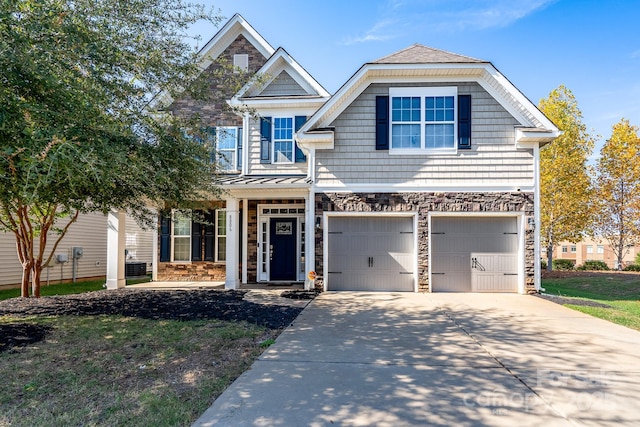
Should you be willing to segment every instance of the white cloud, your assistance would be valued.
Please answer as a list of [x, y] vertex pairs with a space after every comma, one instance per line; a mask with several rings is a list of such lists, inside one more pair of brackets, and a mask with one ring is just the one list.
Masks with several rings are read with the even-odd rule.
[[527, 16], [553, 3], [558, 0], [432, 0], [428, 1], [420, 0], [386, 0], [379, 13], [385, 17], [377, 22], [362, 34], [346, 38], [342, 43], [346, 45], [388, 40], [419, 31], [432, 33], [465, 30], [480, 30], [499, 27], [506, 27]]

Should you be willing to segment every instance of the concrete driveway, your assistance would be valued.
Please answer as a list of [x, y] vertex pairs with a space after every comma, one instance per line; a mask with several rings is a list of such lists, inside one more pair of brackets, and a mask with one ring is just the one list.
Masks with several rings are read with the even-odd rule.
[[324, 293], [314, 300], [253, 366], [229, 387], [194, 425], [199, 426], [496, 426], [620, 426], [640, 425], [640, 333], [565, 308], [537, 297], [508, 294], [470, 294], [356, 293]]

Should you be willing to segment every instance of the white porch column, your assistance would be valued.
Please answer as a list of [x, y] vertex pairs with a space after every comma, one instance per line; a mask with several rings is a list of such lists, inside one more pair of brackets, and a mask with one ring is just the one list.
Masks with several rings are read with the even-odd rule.
[[314, 198], [315, 198], [313, 189], [310, 189], [309, 195], [305, 199], [305, 214], [306, 212], [305, 224], [305, 289], [311, 289], [312, 285], [311, 281], [309, 280], [307, 276], [310, 271], [315, 271], [315, 203]]
[[242, 276], [241, 280], [243, 284], [246, 284], [248, 280], [248, 258], [247, 254], [248, 250], [248, 219], [249, 215], [248, 208], [248, 199], [243, 199], [242, 204], [243, 208], [242, 223], [243, 236], [242, 237]]
[[239, 222], [238, 201], [232, 197], [226, 200], [226, 274], [225, 289], [236, 289], [239, 287], [238, 271], [238, 257], [239, 245], [238, 226]]
[[156, 226], [153, 228], [152, 235], [152, 281], [157, 281], [158, 268], [159, 256], [158, 224], [158, 215], [156, 212], [155, 221]]
[[106, 288], [112, 290], [122, 288], [126, 285], [125, 276], [125, 247], [126, 217], [124, 212], [112, 210], [108, 213], [107, 220], [107, 275]]

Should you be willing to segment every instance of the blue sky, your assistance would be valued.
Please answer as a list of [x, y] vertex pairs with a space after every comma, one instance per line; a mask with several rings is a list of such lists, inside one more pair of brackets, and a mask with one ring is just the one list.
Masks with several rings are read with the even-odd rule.
[[[601, 135], [594, 156], [604, 140], [611, 136], [611, 127], [623, 117], [640, 127], [640, 1], [630, 0], [407, 0], [296, 0], [203, 0], [207, 5], [220, 10], [220, 14], [228, 19], [238, 12], [275, 48], [282, 46], [332, 94], [353, 75], [361, 65], [417, 43], [489, 61], [536, 105], [555, 88], [563, 84], [573, 92], [583, 113], [583, 121], [594, 135]], [[218, 30], [210, 25], [199, 25], [194, 28], [205, 43]]]

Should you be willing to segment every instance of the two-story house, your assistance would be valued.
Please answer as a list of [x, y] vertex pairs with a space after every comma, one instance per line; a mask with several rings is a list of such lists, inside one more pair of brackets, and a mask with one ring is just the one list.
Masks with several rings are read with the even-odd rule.
[[228, 172], [217, 177], [224, 192], [221, 200], [212, 200], [208, 224], [202, 226], [175, 213], [161, 222], [155, 278], [159, 280], [221, 280], [228, 289], [255, 282], [304, 282], [309, 271], [318, 273], [315, 285], [327, 290], [534, 292], [539, 286], [539, 245], [537, 227], [539, 223], [539, 148], [559, 135], [558, 129], [489, 62], [416, 45], [364, 65], [331, 97], [283, 48], [274, 49], [238, 14], [227, 23], [203, 50], [265, 76], [264, 82], [251, 82], [228, 98], [231, 106], [248, 106], [253, 112], [234, 117], [222, 117], [217, 106], [199, 105], [188, 99], [171, 101], [170, 111], [178, 112], [197, 108], [200, 113], [210, 114], [210, 125], [218, 134], [218, 151], [224, 150]]

